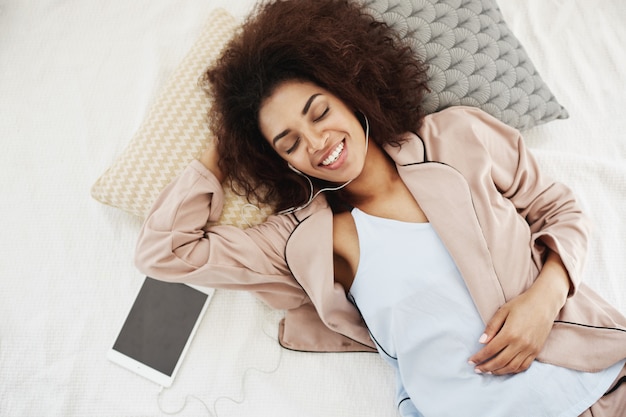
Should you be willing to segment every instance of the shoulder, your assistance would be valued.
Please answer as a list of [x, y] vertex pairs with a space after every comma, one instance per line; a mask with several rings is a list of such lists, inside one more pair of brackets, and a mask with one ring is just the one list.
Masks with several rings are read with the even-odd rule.
[[293, 211], [286, 214], [272, 214], [258, 230], [267, 230], [273, 228], [281, 229], [287, 235], [287, 239], [291, 244], [296, 246], [320, 239], [325, 239], [331, 236], [327, 234], [332, 230], [333, 215], [332, 211], [324, 195], [320, 194], [307, 206]]
[[468, 106], [452, 106], [445, 109], [424, 116], [423, 121], [423, 126], [437, 126], [441, 128], [449, 126], [452, 124], [486, 124], [499, 125], [504, 123], [480, 108]]
[[450, 137], [459, 138], [470, 138], [474, 137], [487, 139], [497, 137], [514, 137], [519, 135], [518, 131], [512, 127], [504, 123], [488, 113], [478, 108], [465, 106], [453, 106], [438, 112], [425, 116], [418, 134], [424, 138], [446, 138]]
[[462, 154], [466, 152], [485, 152], [491, 154], [499, 154], [503, 152], [509, 152], [516, 153], [521, 136], [519, 131], [478, 108], [462, 106], [454, 106], [433, 114], [426, 116], [418, 133], [431, 157], [435, 157], [440, 151], [447, 155], [449, 152]]
[[435, 113], [427, 114], [422, 120], [422, 124], [417, 132], [407, 132], [401, 136], [401, 147], [389, 146], [384, 148], [397, 164], [402, 165], [418, 162], [436, 161], [449, 163], [457, 158], [464, 158], [468, 152], [479, 152], [484, 151], [484, 140], [500, 135], [494, 134], [494, 130], [503, 129], [508, 131], [508, 127], [485, 112], [477, 108], [462, 106], [453, 106]]

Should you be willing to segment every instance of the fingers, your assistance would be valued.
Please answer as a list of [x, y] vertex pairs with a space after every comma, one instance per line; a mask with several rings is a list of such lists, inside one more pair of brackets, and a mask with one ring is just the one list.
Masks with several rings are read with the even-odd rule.
[[484, 332], [478, 341], [485, 346], [470, 358], [468, 363], [475, 367], [475, 372], [488, 374], [501, 375], [523, 372], [528, 369], [539, 352], [541, 344], [537, 342], [532, 332], [520, 332], [515, 330], [516, 327], [506, 323], [510, 318], [510, 312], [508, 308], [502, 308], [496, 312], [491, 320], [487, 324]]
[[470, 358], [468, 362], [475, 364], [479, 364], [484, 362], [498, 353], [505, 347], [505, 345], [501, 346], [498, 343], [494, 344], [491, 343], [503, 326], [509, 313], [503, 309], [501, 309], [496, 312], [492, 318], [487, 324], [485, 328], [484, 333], [480, 336], [479, 343], [488, 345]]
[[513, 348], [507, 347], [491, 359], [475, 367], [475, 372], [481, 374], [503, 375], [519, 373], [527, 370], [531, 365], [534, 359], [534, 356], [523, 352], [516, 353]]
[[553, 316], [537, 296], [536, 292], [527, 291], [504, 304], [487, 324], [484, 333], [478, 340], [485, 346], [468, 360], [478, 373], [489, 373], [499, 375], [522, 372], [528, 369], [539, 353], [548, 337], [553, 325]]
[[480, 343], [485, 344], [489, 343], [498, 333], [504, 325], [509, 314], [508, 310], [502, 308], [497, 310], [493, 317], [487, 324], [484, 332], [481, 336], [479, 340]]
[[470, 358], [469, 364], [475, 365], [475, 372], [489, 374], [500, 375], [523, 372], [529, 368], [540, 350], [532, 339], [526, 335], [512, 335], [503, 330], [495, 337], [483, 348]]

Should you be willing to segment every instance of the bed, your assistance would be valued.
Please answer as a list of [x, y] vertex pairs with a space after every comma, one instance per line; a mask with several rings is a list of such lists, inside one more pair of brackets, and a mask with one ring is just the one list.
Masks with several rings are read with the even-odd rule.
[[[163, 391], [156, 385], [106, 360], [106, 355], [144, 278], [133, 264], [134, 246], [142, 215], [103, 203], [93, 196], [93, 185], [122, 157], [169, 81], [206, 26], [207, 19], [219, 8], [240, 22], [253, 5], [253, 0], [153, 0], [90, 2], [71, 0], [0, 1], [0, 168], [2, 182], [0, 268], [0, 416], [156, 416], [171, 413], [193, 416], [397, 416], [393, 400], [393, 374], [375, 353], [304, 353], [281, 349], [276, 341], [277, 325], [283, 312], [271, 310], [248, 294], [218, 289], [173, 386]], [[626, 314], [626, 100], [626, 54], [626, 4], [619, 0], [604, 0], [601, 5], [583, 0], [498, 0], [503, 19], [524, 48], [541, 77], [563, 109], [553, 119], [522, 128], [525, 139], [547, 174], [571, 186], [595, 225], [592, 244], [586, 266], [586, 282]]]

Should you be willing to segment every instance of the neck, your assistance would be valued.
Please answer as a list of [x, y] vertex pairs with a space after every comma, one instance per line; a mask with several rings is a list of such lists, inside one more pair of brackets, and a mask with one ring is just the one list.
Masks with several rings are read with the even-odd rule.
[[396, 168], [395, 163], [379, 145], [370, 140], [370, 145], [366, 157], [363, 169], [360, 175], [341, 191], [341, 197], [351, 205], [357, 207], [374, 202], [377, 199], [382, 198], [402, 183]]

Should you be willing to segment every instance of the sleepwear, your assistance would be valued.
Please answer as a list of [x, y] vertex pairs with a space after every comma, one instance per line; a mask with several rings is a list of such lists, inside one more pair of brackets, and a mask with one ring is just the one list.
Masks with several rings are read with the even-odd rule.
[[586, 373], [535, 361], [527, 371], [510, 376], [478, 375], [467, 359], [483, 347], [478, 340], [484, 329], [484, 325], [455, 263], [430, 223], [408, 223], [369, 215], [355, 208], [352, 212], [359, 238], [360, 260], [350, 294], [359, 309], [382, 356], [397, 371], [397, 399], [402, 416], [457, 416], [462, 415], [488, 417], [517, 416], [550, 417], [579, 415], [604, 394], [622, 368], [623, 361], [599, 373]]
[[[542, 267], [546, 250], [557, 253], [566, 266], [571, 282], [570, 293], [537, 360], [582, 371], [600, 371], [626, 358], [626, 317], [582, 282], [590, 225], [581, 210], [571, 189], [546, 177], [525, 145], [520, 133], [479, 109], [458, 105], [424, 117], [418, 133], [406, 132], [402, 147], [386, 146], [385, 151], [394, 161], [401, 179], [424, 212], [455, 262], [484, 323], [505, 303], [522, 293], [532, 285]], [[280, 322], [278, 336], [281, 345], [292, 350], [327, 352], [344, 351], [375, 351], [375, 346], [357, 309], [346, 297], [346, 288], [335, 281], [333, 266], [333, 213], [322, 193], [308, 207], [287, 215], [271, 215], [263, 223], [244, 229], [228, 225], [207, 225], [207, 221], [218, 221], [227, 200], [219, 181], [200, 161], [194, 160], [156, 199], [139, 235], [135, 259], [138, 267], [145, 274], [158, 279], [233, 290], [248, 290], [273, 308], [285, 310], [285, 318]]]

